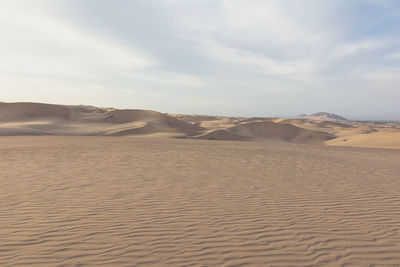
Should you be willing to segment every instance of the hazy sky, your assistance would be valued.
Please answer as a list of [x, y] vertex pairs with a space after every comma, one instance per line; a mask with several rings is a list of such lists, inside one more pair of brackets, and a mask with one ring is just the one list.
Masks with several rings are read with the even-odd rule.
[[88, 104], [108, 107], [153, 109], [163, 112], [253, 116], [285, 116], [326, 111], [356, 119], [400, 119], [400, 1], [370, 0], [292, 0], [263, 0], [222, 1], [212, 0], [131, 0], [0, 0], [0, 102], [26, 101], [71, 104]]

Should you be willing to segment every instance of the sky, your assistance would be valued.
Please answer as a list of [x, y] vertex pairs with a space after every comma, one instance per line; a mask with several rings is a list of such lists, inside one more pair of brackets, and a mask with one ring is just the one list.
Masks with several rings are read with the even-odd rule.
[[400, 119], [400, 1], [369, 0], [185, 0], [0, 0], [0, 102], [37, 102], [67, 104], [85, 104], [104, 107], [150, 109], [170, 113], [203, 114], [237, 116], [294, 116], [302, 113], [331, 112], [353, 119]]

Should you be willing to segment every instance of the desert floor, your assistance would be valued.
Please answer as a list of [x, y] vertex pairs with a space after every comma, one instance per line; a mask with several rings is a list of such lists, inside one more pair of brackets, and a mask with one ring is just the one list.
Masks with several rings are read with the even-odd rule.
[[302, 266], [377, 265], [400, 266], [400, 150], [388, 149], [338, 147], [270, 142], [244, 142], [128, 137], [63, 137], [59, 136], [25, 137], [0, 137], [0, 266], [34, 265], [39, 266], [190, 266]]

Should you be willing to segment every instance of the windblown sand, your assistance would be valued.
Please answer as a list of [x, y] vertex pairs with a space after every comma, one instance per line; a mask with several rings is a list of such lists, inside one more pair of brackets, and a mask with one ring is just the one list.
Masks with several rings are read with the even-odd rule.
[[400, 150], [292, 144], [281, 142], [243, 142], [127, 137], [0, 137], [0, 266], [35, 265], [40, 266], [259, 266], [356, 265], [360, 266], [377, 265], [400, 266]]

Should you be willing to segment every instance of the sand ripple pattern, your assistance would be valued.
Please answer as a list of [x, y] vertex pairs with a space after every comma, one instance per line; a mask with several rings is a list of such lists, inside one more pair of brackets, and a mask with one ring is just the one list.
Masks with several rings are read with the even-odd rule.
[[223, 266], [400, 266], [400, 150], [393, 150], [330, 147], [254, 142], [233, 142], [171, 139], [92, 137], [5, 137], [0, 139], [0, 266]]

